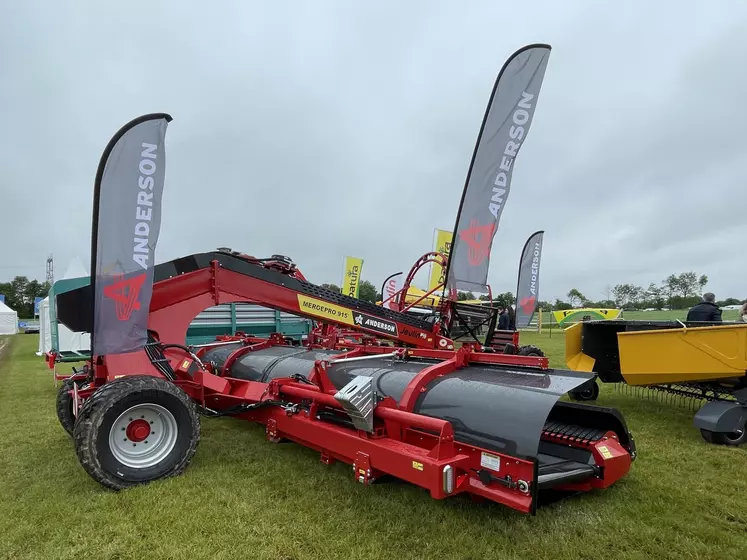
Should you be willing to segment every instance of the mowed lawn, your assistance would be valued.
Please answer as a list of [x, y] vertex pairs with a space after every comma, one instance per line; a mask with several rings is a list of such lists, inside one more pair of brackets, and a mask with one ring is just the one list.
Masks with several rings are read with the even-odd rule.
[[[602, 389], [600, 404], [621, 408], [637, 440], [639, 455], [628, 477], [608, 490], [577, 496], [541, 509], [536, 517], [525, 516], [496, 504], [476, 504], [461, 497], [436, 502], [422, 489], [402, 483], [385, 482], [367, 488], [354, 482], [350, 465], [324, 466], [315, 452], [293, 444], [272, 445], [265, 440], [262, 427], [233, 419], [202, 419], [203, 437], [193, 462], [183, 476], [117, 493], [100, 488], [78, 464], [71, 440], [57, 422], [54, 407], [55, 392], [51, 373], [34, 354], [38, 339], [34, 334], [14, 336], [0, 361], [0, 558], [91, 559], [167, 558], [180, 559], [406, 559], [562, 559], [601, 558], [744, 559], [747, 555], [747, 449], [708, 446], [691, 424], [693, 413]], [[522, 335], [523, 343], [536, 343], [550, 355], [554, 367], [563, 367], [563, 333]]]

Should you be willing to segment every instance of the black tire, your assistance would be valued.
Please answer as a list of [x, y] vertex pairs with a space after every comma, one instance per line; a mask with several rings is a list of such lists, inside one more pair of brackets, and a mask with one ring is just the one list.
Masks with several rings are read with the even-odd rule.
[[[74, 429], [76, 453], [81, 464], [88, 474], [105, 487], [118, 490], [181, 474], [187, 467], [195, 453], [200, 437], [200, 423], [195, 405], [184, 391], [169, 381], [151, 376], [128, 376], [110, 382], [95, 390], [81, 408]], [[149, 458], [135, 456], [137, 443], [142, 444], [142, 453], [157, 453]], [[130, 432], [130, 428], [136, 424], [149, 432], [141, 439], [137, 439], [145, 432]], [[154, 429], [154, 420], [159, 427], [158, 434]], [[150, 410], [149, 416], [138, 414]], [[140, 407], [136, 412], [132, 412], [134, 407]], [[140, 418], [128, 417], [130, 413]], [[136, 461], [145, 461], [139, 466]]]
[[531, 356], [544, 357], [544, 353], [539, 347], [532, 345], [527, 345], [525, 346], [521, 346], [518, 353], [523, 356]]
[[703, 429], [701, 429], [701, 435], [706, 442], [718, 445], [723, 445], [732, 447], [736, 447], [747, 443], [747, 426], [741, 429], [740, 431], [731, 433], [721, 432], [715, 432]]
[[73, 401], [72, 397], [68, 392], [73, 389], [73, 379], [65, 379], [59, 389], [56, 398], [56, 409], [58, 420], [67, 433], [72, 437], [75, 421], [75, 417], [73, 413]]
[[513, 343], [506, 343], [503, 349], [503, 354], [512, 355], [514, 355], [518, 353], [517, 348]]
[[572, 400], [579, 401], [594, 401], [598, 398], [600, 390], [596, 380], [593, 380], [582, 386], [580, 390], [569, 392], [569, 395]]

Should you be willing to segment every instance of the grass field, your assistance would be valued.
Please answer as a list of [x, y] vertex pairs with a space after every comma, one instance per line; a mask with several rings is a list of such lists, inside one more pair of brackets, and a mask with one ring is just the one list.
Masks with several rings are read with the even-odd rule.
[[[495, 504], [475, 504], [459, 497], [437, 502], [418, 487], [388, 482], [367, 488], [353, 482], [349, 465], [324, 466], [315, 452], [293, 444], [269, 445], [261, 427], [233, 419], [202, 419], [203, 437], [194, 460], [183, 476], [118, 493], [104, 490], [79, 467], [71, 439], [58, 424], [54, 411], [55, 390], [50, 372], [34, 354], [38, 343], [36, 335], [17, 335], [11, 339], [0, 362], [0, 558], [27, 559], [243, 559], [450, 559], [471, 560], [520, 558], [524, 560], [598, 558], [744, 559], [747, 555], [747, 450], [708, 446], [691, 424], [692, 413], [602, 389], [600, 403], [621, 408], [636, 439], [640, 455], [626, 478], [608, 490], [578, 496], [541, 509], [536, 517], [527, 517]], [[549, 354], [555, 367], [563, 367], [563, 333], [522, 335], [522, 342], [538, 344]]]
[[[681, 310], [640, 311], [624, 311], [623, 318], [627, 320], [646, 320], [650, 321], [679, 320], [683, 321], [687, 318], [688, 309]], [[562, 327], [558, 326], [554, 319], [552, 314], [545, 312], [542, 317], [543, 328], [551, 327], [555, 329], [560, 329], [571, 326], [567, 324]], [[739, 317], [738, 310], [722, 310], [722, 319], [725, 321], [737, 321]]]

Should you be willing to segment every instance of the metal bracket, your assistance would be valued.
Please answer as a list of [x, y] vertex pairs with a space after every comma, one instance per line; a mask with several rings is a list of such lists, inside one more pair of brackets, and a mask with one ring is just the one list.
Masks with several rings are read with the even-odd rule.
[[269, 441], [273, 443], [279, 443], [281, 438], [278, 437], [277, 424], [274, 419], [269, 419], [266, 426], [266, 434]]
[[358, 452], [353, 466], [355, 479], [359, 482], [365, 485], [370, 485], [373, 481], [369, 457], [368, 454], [362, 452]]

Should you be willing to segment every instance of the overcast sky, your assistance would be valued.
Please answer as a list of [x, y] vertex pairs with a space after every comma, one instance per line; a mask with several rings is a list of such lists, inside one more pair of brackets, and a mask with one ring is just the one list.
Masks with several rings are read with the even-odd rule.
[[494, 80], [508, 56], [526, 43], [545, 42], [553, 47], [532, 128], [516, 161], [511, 191], [493, 247], [490, 281], [494, 291], [515, 290], [519, 254], [526, 238], [538, 228], [546, 231], [539, 298], [563, 297], [574, 286], [591, 299], [605, 298], [607, 287], [622, 282], [645, 284], [688, 269], [707, 274], [716, 297], [747, 297], [747, 260], [743, 255], [747, 225], [747, 2], [480, 2], [332, 2], [312, 1], [5, 2], [0, 13], [0, 282], [20, 273], [43, 280], [46, 256], [53, 252], [58, 278], [74, 256], [89, 262], [93, 180], [102, 150], [120, 125], [143, 113], [167, 111], [174, 117], [166, 135], [167, 163], [162, 226], [156, 257], [159, 262], [225, 245], [260, 257], [278, 253], [293, 257], [310, 281], [340, 283], [344, 255], [364, 257], [363, 277], [379, 285], [388, 274], [409, 268], [417, 257], [431, 249], [434, 228], [452, 229], [471, 155]]

